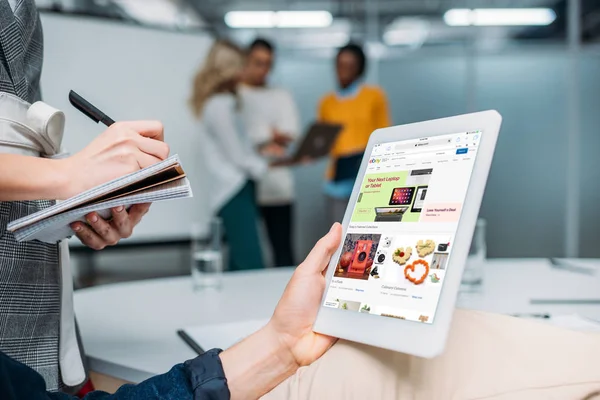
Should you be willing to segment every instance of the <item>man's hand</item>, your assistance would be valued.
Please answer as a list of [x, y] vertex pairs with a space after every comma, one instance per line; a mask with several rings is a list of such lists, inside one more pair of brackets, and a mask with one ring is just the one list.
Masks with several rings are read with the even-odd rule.
[[121, 239], [130, 237], [135, 226], [140, 222], [142, 218], [149, 210], [151, 204], [138, 204], [133, 206], [127, 211], [123, 206], [112, 209], [112, 219], [108, 221], [103, 219], [96, 213], [91, 213], [86, 216], [87, 224], [80, 222], [72, 223], [71, 227], [83, 244], [95, 250], [101, 250], [108, 246], [116, 245]]
[[286, 147], [293, 142], [293, 138], [291, 136], [284, 133], [274, 128], [273, 133], [273, 142], [281, 146]]
[[309, 365], [316, 360], [323, 354], [335, 343], [336, 339], [331, 337], [316, 333], [312, 330], [326, 285], [325, 272], [331, 258], [341, 242], [341, 225], [336, 222], [325, 237], [321, 238], [303, 263], [297, 268], [288, 284], [269, 324], [283, 342], [290, 350], [299, 366]]
[[286, 151], [284, 147], [274, 142], [269, 142], [259, 147], [259, 152], [262, 156], [270, 158], [280, 158], [286, 156]]
[[161, 161], [169, 156], [169, 146], [163, 142], [163, 125], [157, 121], [132, 121], [130, 122], [116, 122], [81, 151], [70, 157], [59, 161], [62, 172], [67, 178], [59, 199], [68, 198], [101, 184]]
[[320, 240], [306, 259], [295, 271], [282, 296], [269, 323], [257, 332], [220, 354], [232, 399], [255, 399], [261, 397], [296, 371], [298, 367], [311, 364], [327, 351], [336, 342], [335, 338], [313, 332], [312, 327], [316, 318], [326, 284], [324, 274], [331, 257], [341, 242], [341, 226], [336, 223], [327, 235]]

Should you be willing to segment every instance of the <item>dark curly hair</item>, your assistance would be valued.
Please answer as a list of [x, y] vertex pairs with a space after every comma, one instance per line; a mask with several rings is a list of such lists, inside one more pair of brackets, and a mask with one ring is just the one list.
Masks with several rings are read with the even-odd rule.
[[358, 78], [362, 77], [365, 73], [367, 68], [367, 58], [364, 51], [362, 46], [356, 43], [351, 42], [344, 46], [339, 49], [337, 55], [337, 59], [343, 52], [348, 52], [355, 56], [358, 62], [359, 66], [358, 70], [357, 77]]

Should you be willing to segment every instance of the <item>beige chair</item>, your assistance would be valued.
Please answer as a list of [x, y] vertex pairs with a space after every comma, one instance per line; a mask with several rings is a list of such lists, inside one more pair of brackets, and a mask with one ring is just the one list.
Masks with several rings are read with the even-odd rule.
[[316, 363], [302, 369], [266, 396], [266, 400], [335, 399], [377, 399], [444, 400], [483, 399], [506, 400], [600, 399], [600, 395], [589, 396], [600, 389], [600, 334], [570, 331], [534, 321], [474, 311], [456, 310], [446, 350], [443, 356], [428, 360], [344, 341], [340, 341]]

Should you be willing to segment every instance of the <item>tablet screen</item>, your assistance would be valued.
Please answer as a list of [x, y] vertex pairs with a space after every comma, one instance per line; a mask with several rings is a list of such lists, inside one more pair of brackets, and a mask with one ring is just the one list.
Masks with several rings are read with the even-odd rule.
[[362, 183], [352, 215], [333, 277], [328, 288], [324, 306], [357, 312], [426, 323], [433, 323], [460, 217], [471, 177], [481, 135], [481, 131], [474, 131], [374, 145]]

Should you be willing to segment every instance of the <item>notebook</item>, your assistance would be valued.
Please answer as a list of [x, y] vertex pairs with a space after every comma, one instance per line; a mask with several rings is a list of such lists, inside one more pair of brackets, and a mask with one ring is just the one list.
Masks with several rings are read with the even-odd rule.
[[190, 184], [181, 166], [178, 156], [174, 155], [163, 161], [151, 166], [98, 186], [43, 210], [12, 222], [8, 224], [7, 230], [13, 233], [17, 241], [21, 242], [25, 241], [38, 240], [49, 243], [55, 243], [74, 234], [69, 224], [78, 221], [85, 222], [85, 216], [91, 212], [97, 212], [102, 218], [111, 218], [111, 208], [122, 206], [128, 208], [132, 205], [142, 203], [148, 203], [173, 199], [188, 198], [193, 196]]

